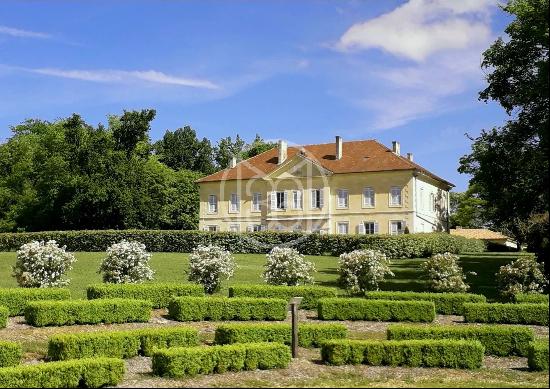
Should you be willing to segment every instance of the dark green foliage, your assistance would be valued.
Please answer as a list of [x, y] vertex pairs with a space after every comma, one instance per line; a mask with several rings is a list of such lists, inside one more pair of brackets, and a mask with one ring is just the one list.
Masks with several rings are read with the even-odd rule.
[[0, 328], [4, 328], [7, 326], [7, 322], [9, 315], [9, 310], [7, 307], [1, 306], [0, 307]]
[[289, 300], [293, 297], [304, 297], [299, 307], [301, 309], [316, 309], [317, 305], [317, 301], [321, 298], [332, 297], [337, 297], [338, 290], [334, 288], [315, 286], [285, 286], [263, 285], [237, 285], [229, 287], [229, 297], [245, 297], [268, 298], [276, 298]]
[[124, 375], [125, 369], [124, 361], [120, 359], [108, 358], [95, 358], [93, 359], [84, 359], [26, 365], [21, 365], [16, 367], [0, 368], [0, 387], [5, 388], [77, 388], [81, 387], [96, 388], [104, 386], [115, 386], [122, 381]]
[[18, 343], [0, 340], [0, 367], [6, 367], [15, 366], [19, 364], [22, 356], [22, 351], [21, 347]]
[[519, 294], [515, 294], [513, 297], [513, 301], [517, 303], [543, 303], [548, 304], [549, 302], [549, 295], [545, 294], [533, 293], [521, 293]]
[[284, 320], [287, 315], [287, 301], [282, 299], [248, 298], [204, 297], [177, 297], [172, 300], [168, 307], [169, 315], [173, 320], [184, 321], [200, 321], [207, 320], [211, 321], [228, 320]]
[[486, 298], [482, 295], [462, 293], [434, 293], [412, 292], [375, 291], [365, 293], [365, 298], [370, 299], [395, 300], [410, 300], [415, 301], [422, 300], [434, 302], [437, 314], [454, 315], [462, 315], [463, 311], [463, 304], [466, 302], [486, 302]]
[[485, 354], [505, 357], [514, 355], [523, 356], [527, 356], [529, 344], [534, 338], [534, 333], [530, 328], [522, 326], [494, 325], [466, 325], [462, 326], [450, 325], [428, 325], [430, 326], [396, 324], [388, 326], [387, 333], [388, 339], [393, 340], [426, 339], [452, 339], [475, 340], [479, 341], [485, 348]]
[[[261, 342], [277, 342], [287, 344], [291, 344], [291, 324], [268, 323], [258, 324], [224, 324], [216, 328], [215, 339], [216, 344], [250, 343]], [[299, 327], [299, 346], [304, 347], [319, 347], [322, 341], [332, 339], [339, 339], [346, 338], [347, 334], [347, 327], [341, 324], [301, 324]]]
[[319, 300], [318, 309], [318, 315], [320, 320], [356, 320], [379, 321], [399, 321], [422, 322], [432, 322], [435, 318], [435, 307], [433, 302], [427, 301], [409, 301], [387, 300], [369, 300], [361, 298], [328, 298]]
[[419, 367], [434, 367], [476, 369], [482, 366], [484, 351], [483, 345], [477, 341], [453, 340], [411, 340], [399, 341], [351, 340], [331, 340], [323, 343], [321, 353], [323, 362], [332, 365], [359, 364]]
[[548, 370], [549, 368], [549, 345], [548, 340], [539, 340], [531, 343], [529, 347], [528, 358], [528, 365], [531, 370], [539, 371]]
[[515, 324], [527, 324], [548, 326], [549, 308], [549, 304], [533, 304], [529, 303], [521, 304], [504, 304], [496, 303], [492, 304], [484, 303], [464, 303], [464, 317], [466, 322], [492, 323]]
[[286, 368], [290, 362], [291, 356], [289, 347], [279, 343], [245, 343], [232, 345], [214, 346], [203, 346], [184, 348], [173, 348], [154, 351], [152, 359], [153, 369], [153, 375], [176, 378], [201, 374], [223, 373], [227, 371], [238, 371], [245, 370]]
[[199, 285], [175, 283], [152, 283], [150, 284], [102, 284], [92, 285], [87, 287], [87, 299], [94, 299], [119, 298], [147, 300], [152, 302], [154, 308], [166, 308], [173, 297], [184, 296], [204, 296], [203, 288]]
[[25, 309], [25, 319], [28, 324], [39, 327], [46, 326], [55, 326], [79, 324], [83, 324], [141, 322], [148, 322], [151, 316], [152, 310], [151, 302], [144, 300], [118, 299], [100, 299], [96, 300], [45, 301], [30, 302]]
[[9, 310], [9, 315], [12, 316], [22, 315], [27, 304], [32, 301], [49, 300], [69, 300], [71, 296], [69, 289], [55, 288], [0, 288], [0, 306], [6, 306]]

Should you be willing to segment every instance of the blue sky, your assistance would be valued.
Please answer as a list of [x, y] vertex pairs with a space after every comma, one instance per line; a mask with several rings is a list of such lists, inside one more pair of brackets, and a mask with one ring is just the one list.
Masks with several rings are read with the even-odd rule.
[[91, 124], [105, 123], [107, 114], [119, 114], [124, 109], [156, 108], [157, 114], [150, 137], [157, 140], [166, 131], [188, 124], [213, 141], [237, 133], [249, 141], [257, 132], [267, 139], [283, 138], [295, 144], [331, 142], [337, 134], [346, 140], [375, 138], [388, 146], [392, 140], [400, 140], [402, 153], [413, 152], [416, 162], [456, 184], [458, 190], [466, 189], [468, 177], [457, 173], [458, 158], [470, 150], [470, 142], [464, 134], [477, 135], [481, 129], [501, 124], [506, 116], [498, 104], [478, 102], [478, 92], [485, 86], [484, 75], [480, 68], [481, 54], [503, 31], [509, 20], [493, 0], [329, 1], [86, 1], [0, 1], [0, 140], [10, 137], [10, 127], [30, 117], [52, 120], [78, 112]]

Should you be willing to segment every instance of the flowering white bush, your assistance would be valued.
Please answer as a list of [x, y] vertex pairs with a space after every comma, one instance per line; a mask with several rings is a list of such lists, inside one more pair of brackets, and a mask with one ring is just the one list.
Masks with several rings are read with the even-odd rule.
[[154, 272], [150, 267], [148, 263], [152, 255], [147, 253], [145, 245], [138, 242], [132, 242], [124, 240], [110, 246], [107, 250], [107, 257], [103, 259], [99, 269], [99, 273], [103, 273], [103, 281], [107, 283], [114, 283], [118, 284], [127, 283], [140, 283], [147, 280], [153, 280]]
[[375, 250], [356, 250], [351, 252], [340, 255], [339, 264], [340, 284], [352, 293], [364, 292], [370, 290], [378, 290], [380, 282], [384, 280], [386, 276], [394, 276], [389, 266], [390, 263], [386, 255], [379, 251]]
[[190, 254], [189, 265], [189, 280], [203, 285], [205, 292], [211, 294], [219, 290], [223, 279], [228, 279], [233, 276], [236, 266], [235, 261], [230, 252], [225, 250], [218, 246], [204, 246], [200, 245]]
[[286, 247], [274, 247], [267, 256], [267, 262], [264, 268], [263, 278], [268, 284], [275, 285], [284, 285], [293, 286], [306, 284], [310, 284], [314, 282], [313, 275], [315, 271], [315, 267], [312, 262], [305, 260], [304, 256], [295, 249]]
[[508, 297], [518, 293], [543, 293], [545, 288], [549, 284], [543, 272], [543, 265], [538, 263], [534, 257], [530, 255], [520, 255], [518, 259], [507, 265], [500, 267], [499, 271], [496, 275], [498, 286], [501, 294]]
[[35, 241], [22, 245], [17, 252], [16, 264], [13, 268], [13, 275], [16, 279], [19, 285], [23, 287], [60, 287], [68, 285], [71, 281], [67, 278], [64, 278], [66, 272], [72, 269], [72, 265], [76, 260], [74, 256], [70, 253], [66, 252], [66, 246], [59, 247], [54, 239], [47, 242], [41, 241]]
[[421, 268], [429, 282], [430, 289], [437, 292], [465, 292], [470, 288], [464, 281], [466, 278], [461, 268], [458, 264], [459, 256], [448, 252], [441, 254], [435, 254], [425, 262], [421, 264]]

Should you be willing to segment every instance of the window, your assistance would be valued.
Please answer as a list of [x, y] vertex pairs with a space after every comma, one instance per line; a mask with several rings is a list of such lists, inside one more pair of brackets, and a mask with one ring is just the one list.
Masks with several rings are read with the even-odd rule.
[[434, 212], [437, 210], [437, 201], [434, 194], [432, 192], [430, 195], [430, 201], [433, 213]]
[[390, 224], [390, 234], [395, 235], [404, 234], [405, 226], [405, 222], [403, 221], [391, 221]]
[[401, 206], [402, 204], [402, 189], [399, 187], [392, 187], [390, 193], [390, 206]]
[[375, 207], [375, 193], [373, 188], [371, 187], [366, 187], [365, 189], [364, 187], [363, 198], [363, 207]]
[[347, 208], [348, 206], [349, 201], [348, 190], [344, 189], [339, 189], [337, 192], [337, 207], [340, 208]]
[[261, 193], [253, 193], [252, 204], [252, 211], [257, 212], [261, 211]]
[[303, 206], [302, 201], [302, 191], [298, 190], [294, 190], [292, 193], [293, 201], [293, 209], [302, 209]]
[[319, 209], [323, 208], [323, 190], [319, 189], [313, 189], [311, 192], [311, 208], [314, 209]]
[[273, 210], [285, 210], [287, 207], [287, 193], [284, 191], [273, 191], [270, 195], [270, 209]]
[[286, 193], [283, 191], [279, 191], [281, 192], [276, 192], [276, 208], [279, 209], [286, 209]]
[[217, 196], [215, 195], [209, 195], [208, 202], [208, 212], [211, 213], [217, 213], [218, 207], [218, 203]]
[[375, 221], [367, 221], [360, 223], [358, 226], [358, 233], [361, 234], [377, 234], [379, 230], [378, 227], [378, 223]]
[[232, 232], [239, 232], [240, 230], [240, 226], [237, 224], [231, 224], [229, 230]]
[[239, 197], [236, 193], [232, 193], [231, 195], [230, 208], [230, 212], [238, 212], [240, 208], [240, 201]]
[[217, 225], [210, 225], [206, 227], [206, 230], [210, 232], [216, 232], [218, 229]]
[[338, 234], [348, 234], [349, 232], [349, 223], [347, 222], [341, 222], [337, 223], [337, 230]]
[[262, 231], [264, 230], [264, 226], [263, 226], [260, 224], [259, 224], [248, 225], [247, 230], [249, 232], [255, 232]]

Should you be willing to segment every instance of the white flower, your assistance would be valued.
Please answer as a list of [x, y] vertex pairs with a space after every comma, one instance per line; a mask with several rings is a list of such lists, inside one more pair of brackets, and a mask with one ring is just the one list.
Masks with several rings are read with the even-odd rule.
[[212, 294], [219, 289], [223, 278], [228, 279], [233, 276], [236, 265], [231, 253], [217, 246], [204, 246], [200, 245], [190, 254], [189, 263], [189, 280], [195, 282], [200, 283], [204, 288], [206, 293]]
[[543, 271], [542, 264], [537, 263], [536, 259], [532, 256], [523, 254], [518, 259], [507, 265], [500, 267], [499, 272], [495, 274], [501, 294], [508, 297], [518, 293], [543, 293], [548, 283]]
[[286, 285], [293, 286], [306, 284], [310, 284], [314, 282], [313, 275], [315, 271], [315, 267], [313, 263], [305, 260], [304, 256], [294, 248], [274, 247], [267, 256], [267, 262], [264, 268], [263, 278], [268, 284], [277, 285]]
[[363, 292], [370, 290], [378, 290], [380, 282], [384, 280], [385, 276], [395, 276], [389, 267], [390, 263], [385, 254], [376, 250], [356, 250], [351, 252], [340, 255], [339, 262], [339, 266], [340, 282], [345, 288], [354, 293]]
[[[464, 281], [466, 278], [463, 273], [462, 269], [458, 264], [459, 256], [448, 252], [441, 254], [435, 254], [425, 262], [421, 264], [421, 268], [426, 276], [429, 280], [430, 288], [435, 291], [440, 292], [465, 292], [470, 288]], [[473, 275], [477, 275], [473, 272], [469, 272]]]
[[154, 276], [154, 272], [150, 267], [148, 263], [152, 255], [147, 253], [145, 245], [138, 242], [131, 242], [123, 240], [119, 243], [111, 245], [107, 250], [107, 256], [103, 261], [98, 272], [103, 274], [103, 281], [110, 283], [139, 283], [148, 280], [152, 280]]

